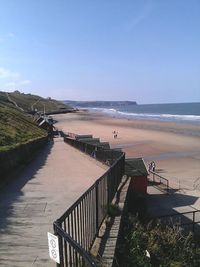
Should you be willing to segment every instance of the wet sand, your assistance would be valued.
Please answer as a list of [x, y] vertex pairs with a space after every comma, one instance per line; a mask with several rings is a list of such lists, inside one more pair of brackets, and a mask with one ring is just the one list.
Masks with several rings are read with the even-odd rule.
[[[81, 134], [93, 134], [94, 137], [100, 137], [101, 141], [108, 141], [113, 148], [120, 148], [126, 152], [126, 157], [144, 157], [146, 164], [153, 160], [156, 162], [156, 168], [158, 173], [164, 177], [169, 179], [171, 187], [180, 187], [183, 189], [191, 189], [198, 184], [197, 180], [200, 179], [200, 125], [167, 122], [136, 120], [131, 120], [111, 117], [96, 113], [90, 113], [82, 111], [77, 113], [57, 115], [53, 117], [59, 121], [56, 125], [57, 127], [65, 132], [71, 132]], [[113, 131], [117, 131], [119, 136], [115, 139], [113, 138]]]

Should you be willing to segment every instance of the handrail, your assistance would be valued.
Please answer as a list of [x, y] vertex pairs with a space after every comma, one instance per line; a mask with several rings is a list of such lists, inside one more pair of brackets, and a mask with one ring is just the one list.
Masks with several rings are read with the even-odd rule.
[[169, 217], [181, 216], [182, 215], [194, 213], [200, 212], [200, 210], [193, 210], [195, 211], [191, 211], [180, 213], [175, 213], [164, 215], [158, 216], [160, 217], [154, 217], [157, 219]]
[[[156, 221], [154, 220], [160, 220], [166, 224], [169, 225], [173, 224], [174, 225], [177, 227], [180, 227], [188, 225], [192, 225], [192, 231], [195, 232], [195, 225], [200, 223], [200, 220], [196, 221], [196, 214], [199, 213], [200, 213], [200, 210], [195, 210], [186, 212], [178, 213], [173, 213], [171, 214], [163, 215], [156, 217], [152, 217], [150, 220]], [[177, 217], [178, 220], [179, 218], [179, 222], [175, 222], [173, 221], [173, 217]], [[184, 220], [192, 220], [189, 222], [181, 222], [181, 218]], [[182, 216], [189, 215], [191, 214], [192, 216], [192, 218], [184, 217]], [[168, 222], [165, 221], [168, 220]]]
[[119, 161], [120, 160], [124, 157], [125, 153], [123, 153], [117, 161], [113, 163], [110, 167], [101, 177], [97, 179], [93, 185], [92, 185], [79, 197], [68, 209], [58, 220], [58, 221], [62, 221], [64, 218], [65, 217], [74, 209], [81, 200], [82, 199], [93, 189], [95, 188], [95, 185], [99, 183], [104, 177], [106, 175], [109, 173], [110, 169], [112, 169]]
[[63, 136], [65, 142], [90, 155], [95, 151], [95, 158], [107, 164], [109, 159], [109, 165], [111, 165], [107, 171], [99, 178], [96, 181], [88, 190], [79, 197], [58, 220], [54, 222], [54, 232], [58, 235], [60, 247], [59, 248], [61, 261], [61, 265], [56, 265], [59, 266], [80, 267], [87, 263], [89, 267], [97, 265], [90, 258], [88, 263], [89, 251], [97, 235], [101, 225], [107, 213], [108, 206], [111, 202], [124, 174], [125, 158], [125, 153], [109, 149], [100, 148], [92, 144], [88, 144], [77, 140], [68, 138], [62, 131], [60, 136]]
[[[169, 180], [163, 177], [157, 173], [153, 171], [149, 170], [149, 174], [150, 172], [153, 176], [153, 182], [157, 182], [155, 181], [155, 177], [158, 177], [160, 181], [160, 183], [164, 185], [165, 186], [166, 186], [167, 193], [169, 190]], [[163, 182], [164, 180], [165, 182], [166, 183]]]
[[90, 267], [97, 267], [95, 263], [93, 262], [91, 258], [85, 250], [84, 252], [84, 249], [75, 241], [65, 232], [64, 231], [59, 225], [57, 222], [54, 222], [55, 235], [56, 234], [61, 234], [65, 241], [70, 242], [71, 246], [81, 255], [89, 266]]

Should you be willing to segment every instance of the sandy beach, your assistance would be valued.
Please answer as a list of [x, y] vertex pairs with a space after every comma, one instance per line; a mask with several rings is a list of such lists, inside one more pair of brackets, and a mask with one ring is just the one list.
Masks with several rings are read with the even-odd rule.
[[[192, 190], [198, 183], [197, 180], [200, 179], [200, 125], [196, 125], [179, 123], [138, 120], [131, 120], [123, 118], [110, 117], [100, 113], [93, 113], [85, 111], [81, 111], [76, 113], [64, 114], [53, 116], [58, 122], [55, 126], [65, 132], [71, 132], [81, 134], [93, 134], [94, 137], [99, 137], [103, 141], [109, 142], [112, 148], [120, 148], [126, 152], [126, 157], [143, 157], [146, 164], [153, 160], [156, 162], [156, 168], [158, 173], [169, 180], [172, 187]], [[117, 131], [118, 135], [117, 138], [113, 138], [113, 131]]]

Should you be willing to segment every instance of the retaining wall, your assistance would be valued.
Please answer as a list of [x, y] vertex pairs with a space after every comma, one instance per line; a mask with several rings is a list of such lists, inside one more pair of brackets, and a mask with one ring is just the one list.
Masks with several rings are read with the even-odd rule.
[[20, 145], [14, 148], [12, 148], [6, 151], [1, 151], [0, 154], [0, 185], [4, 184], [8, 178], [8, 175], [18, 167], [27, 163], [31, 160], [38, 151], [39, 150], [47, 143], [48, 139], [48, 137], [43, 137], [31, 141], [27, 143], [23, 144]]

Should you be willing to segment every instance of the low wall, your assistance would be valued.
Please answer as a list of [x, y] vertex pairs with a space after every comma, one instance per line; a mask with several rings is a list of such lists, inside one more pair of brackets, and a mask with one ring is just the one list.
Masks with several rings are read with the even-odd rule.
[[0, 152], [0, 185], [5, 184], [9, 174], [21, 165], [28, 163], [34, 156], [38, 151], [40, 149], [47, 143], [48, 139], [48, 137], [43, 137], [31, 141], [27, 143], [23, 144], [20, 145], [7, 151], [4, 151]]

